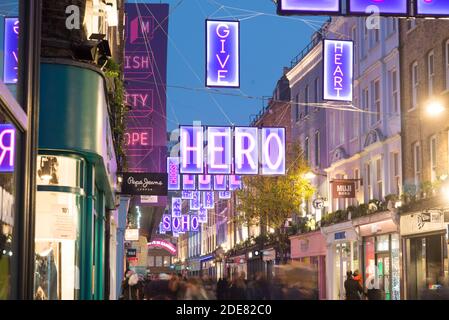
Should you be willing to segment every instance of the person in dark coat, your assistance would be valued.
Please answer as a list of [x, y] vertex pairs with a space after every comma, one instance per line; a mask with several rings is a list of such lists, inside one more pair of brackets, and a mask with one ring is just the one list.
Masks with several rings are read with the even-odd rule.
[[359, 296], [363, 293], [363, 289], [358, 281], [354, 280], [353, 276], [351, 271], [347, 271], [347, 278], [344, 283], [345, 290], [346, 296], [346, 300], [361, 300], [361, 296]]
[[220, 278], [217, 283], [216, 290], [216, 294], [217, 300], [226, 300], [227, 298], [228, 284], [227, 279], [224, 279]]

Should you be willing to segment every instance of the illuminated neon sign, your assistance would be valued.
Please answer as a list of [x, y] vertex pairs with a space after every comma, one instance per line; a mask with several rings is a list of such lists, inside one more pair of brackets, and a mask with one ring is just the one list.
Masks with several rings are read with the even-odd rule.
[[198, 212], [198, 219], [200, 223], [207, 223], [208, 219], [207, 209], [206, 209], [202, 207], [201, 207]]
[[171, 222], [172, 217], [168, 214], [164, 214], [162, 217], [162, 223], [161, 221], [162, 229], [162, 230], [166, 232], [171, 231], [171, 227], [172, 221]]
[[4, 20], [4, 59], [3, 82], [6, 84], [13, 84], [17, 83], [18, 79], [18, 58], [19, 24], [19, 19], [16, 17], [6, 17]]
[[262, 152], [262, 175], [285, 175], [285, 169], [285, 128], [261, 128]]
[[203, 173], [203, 127], [199, 126], [180, 126], [180, 142], [181, 164], [181, 168], [180, 172], [190, 174], [199, 174]]
[[415, 0], [415, 12], [417, 16], [449, 16], [449, 2], [446, 0]]
[[213, 177], [214, 183], [214, 188], [212, 189], [219, 191], [226, 191], [228, 187], [227, 184], [227, 176], [223, 175], [216, 175]]
[[353, 41], [333, 40], [324, 39], [324, 46], [323, 57], [324, 65], [323, 88], [323, 96], [324, 100], [352, 101], [353, 95]]
[[198, 232], [199, 230], [199, 220], [198, 216], [194, 215], [193, 215], [191, 216], [190, 217], [190, 231], [193, 232]]
[[179, 164], [179, 158], [177, 157], [168, 157], [167, 160], [168, 183], [168, 190], [178, 190], [180, 189], [180, 185]]
[[379, 14], [384, 15], [407, 15], [409, 11], [408, 0], [397, 0], [393, 1], [389, 0], [348, 0], [348, 11], [350, 14], [365, 15], [370, 15], [372, 11], [368, 9], [372, 6], [376, 6]]
[[190, 200], [190, 210], [199, 210], [201, 205], [201, 193], [197, 191], [193, 192], [193, 198], [194, 199]]
[[202, 196], [203, 202], [203, 208], [208, 209], [214, 209], [214, 192], [210, 191], [206, 192], [203, 192]]
[[236, 175], [231, 175], [229, 178], [229, 190], [232, 191], [238, 190], [242, 188], [242, 181], [240, 176]]
[[229, 191], [220, 191], [219, 194], [219, 199], [225, 199], [223, 200], [231, 199], [231, 192]]
[[173, 234], [176, 233], [180, 233], [181, 231], [181, 217], [172, 217], [172, 230]]
[[232, 151], [231, 147], [232, 139], [232, 132], [230, 127], [207, 127], [208, 155], [208, 170], [207, 170], [209, 174], [231, 174], [231, 155]]
[[258, 141], [259, 143], [258, 134], [258, 128], [254, 127], [235, 127], [234, 148], [235, 148], [234, 163], [235, 173], [244, 175], [253, 174], [258, 174]]
[[278, 0], [278, 5], [277, 10], [278, 14], [282, 15], [303, 14], [338, 14], [340, 11], [340, 0]]
[[152, 241], [147, 243], [147, 246], [148, 248], [155, 247], [164, 249], [171, 253], [173, 255], [175, 255], [177, 250], [176, 251], [176, 246], [170, 242], [160, 239], [156, 239]]
[[184, 191], [183, 189], [182, 193], [181, 198], [184, 199], [190, 200], [193, 199], [193, 191]]
[[172, 200], [172, 216], [175, 217], [180, 217], [182, 213], [181, 214], [182, 206], [182, 199], [177, 197], [173, 197]]
[[0, 173], [7, 172], [13, 172], [14, 170], [15, 143], [15, 134], [16, 130], [12, 124], [0, 124]]
[[207, 191], [212, 189], [212, 176], [210, 175], [198, 175], [198, 190], [200, 190]]
[[239, 37], [239, 21], [210, 20], [206, 20], [206, 86], [211, 87], [223, 87], [238, 88], [240, 84]]
[[183, 190], [191, 191], [196, 190], [196, 185], [195, 180], [196, 182], [196, 176], [194, 175], [188, 175], [184, 174], [182, 178], [183, 182]]
[[190, 216], [188, 215], [182, 215], [181, 220], [181, 230], [182, 232], [186, 232], [190, 231]]

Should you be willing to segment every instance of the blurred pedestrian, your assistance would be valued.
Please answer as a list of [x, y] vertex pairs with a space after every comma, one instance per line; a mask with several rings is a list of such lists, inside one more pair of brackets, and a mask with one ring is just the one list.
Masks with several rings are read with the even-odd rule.
[[198, 278], [191, 278], [187, 281], [186, 290], [186, 291], [184, 299], [187, 300], [208, 300], [208, 297], [205, 291], [200, 279]]
[[217, 300], [227, 300], [228, 290], [229, 286], [228, 282], [226, 278], [220, 278], [217, 283], [216, 290], [216, 296]]
[[345, 292], [346, 298], [346, 300], [361, 300], [361, 294], [363, 293], [363, 289], [358, 281], [354, 280], [353, 276], [352, 271], [348, 271], [347, 274], [347, 278], [344, 283]]
[[119, 299], [122, 300], [139, 300], [140, 298], [139, 286], [138, 284], [139, 280], [138, 275], [134, 272], [130, 270], [128, 270], [125, 275], [125, 279], [123, 280], [122, 285], [121, 294]]
[[234, 278], [232, 282], [231, 283], [229, 290], [229, 298], [232, 300], [246, 300], [246, 293], [247, 287], [244, 278], [244, 273], [241, 273], [240, 276], [236, 272], [233, 277]]

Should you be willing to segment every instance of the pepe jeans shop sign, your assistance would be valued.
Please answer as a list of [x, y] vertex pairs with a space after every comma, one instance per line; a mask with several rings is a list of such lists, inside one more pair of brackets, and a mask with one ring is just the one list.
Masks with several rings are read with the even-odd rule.
[[167, 181], [168, 179], [167, 174], [161, 173], [125, 173], [123, 177], [122, 192], [123, 194], [136, 195], [146, 195], [167, 196]]
[[333, 198], [355, 198], [355, 182], [353, 181], [337, 180], [333, 180], [332, 183], [332, 194]]

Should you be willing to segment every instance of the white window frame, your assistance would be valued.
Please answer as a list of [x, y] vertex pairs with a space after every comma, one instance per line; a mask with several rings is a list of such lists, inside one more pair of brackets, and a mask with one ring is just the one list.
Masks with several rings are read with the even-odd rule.
[[421, 147], [419, 142], [415, 142], [413, 145], [413, 160], [414, 176], [414, 180], [416, 188], [418, 189], [421, 182]]
[[315, 133], [315, 166], [319, 167], [321, 165], [320, 150], [321, 149], [320, 142], [320, 133], [321, 132], [317, 131]]
[[[320, 80], [318, 76], [317, 78], [316, 76], [314, 85], [315, 89], [315, 103], [319, 102], [321, 100], [320, 97], [320, 90], [319, 92], [320, 86], [319, 88]], [[315, 107], [314, 110], [317, 111], [318, 111], [318, 107]]]
[[419, 86], [418, 78], [419, 74], [418, 73], [418, 62], [416, 61], [412, 63], [411, 72], [411, 85], [412, 93], [411, 91], [412, 100], [411, 107], [409, 111], [416, 109], [416, 108], [418, 104], [418, 84]]
[[375, 167], [376, 173], [375, 171], [376, 179], [376, 196], [378, 200], [382, 199], [384, 195], [383, 189], [384, 185], [383, 180], [384, 182], [383, 175], [383, 168], [382, 157], [379, 157], [375, 159], [375, 163], [376, 169]]
[[400, 156], [399, 152], [395, 151], [394, 150], [391, 154], [391, 166], [392, 186], [394, 188], [391, 188], [392, 193], [399, 194], [401, 193], [400, 186], [401, 173], [400, 170]]
[[390, 97], [391, 101], [392, 111], [395, 115], [399, 113], [399, 99], [398, 80], [396, 67], [389, 71], [391, 72], [390, 73], [391, 91]]
[[307, 117], [309, 113], [310, 94], [309, 86], [310, 85], [306, 85], [304, 91], [304, 95], [305, 109], [304, 116]]
[[359, 168], [355, 168], [357, 169], [354, 169], [355, 188], [356, 191], [359, 191], [360, 187], [360, 180], [357, 179], [360, 179], [360, 172]]
[[430, 137], [429, 145], [430, 157], [430, 164], [431, 182], [433, 182], [437, 180], [437, 139], [436, 135], [434, 135]]
[[428, 95], [430, 98], [433, 94], [434, 92], [434, 88], [435, 68], [435, 57], [433, 49], [432, 51], [430, 51], [427, 57], [427, 66], [428, 86]]
[[367, 193], [365, 197], [365, 200], [371, 200], [372, 198], [372, 184], [371, 186], [372, 181], [371, 177], [372, 169], [372, 163], [369, 161], [365, 163], [365, 169], [366, 183], [363, 184], [366, 186]]
[[300, 118], [300, 113], [299, 102], [299, 98], [300, 96], [298, 92], [295, 97], [295, 122], [299, 122]]

